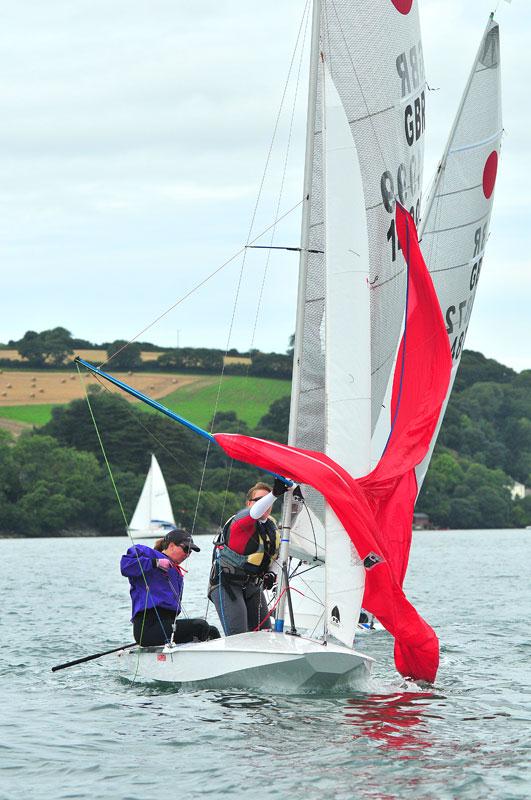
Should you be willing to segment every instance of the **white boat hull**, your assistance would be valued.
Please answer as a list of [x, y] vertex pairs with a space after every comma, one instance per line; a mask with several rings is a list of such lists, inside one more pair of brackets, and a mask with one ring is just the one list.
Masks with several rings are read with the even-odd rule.
[[317, 640], [268, 631], [241, 634], [205, 642], [180, 645], [174, 648], [133, 648], [121, 651], [117, 655], [120, 674], [128, 679], [168, 683], [188, 688], [249, 689], [269, 692], [292, 693], [311, 691], [364, 690], [366, 686], [374, 659], [346, 647], [329, 642], [325, 645]]

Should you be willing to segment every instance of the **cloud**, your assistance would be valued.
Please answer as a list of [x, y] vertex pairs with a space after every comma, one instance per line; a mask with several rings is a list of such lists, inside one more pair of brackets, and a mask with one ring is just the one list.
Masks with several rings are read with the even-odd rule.
[[[79, 336], [98, 340], [132, 336], [188, 287], [222, 263], [245, 242], [305, 1], [266, 4], [253, 0], [202, 1], [175, 0], [79, 0], [72, 2], [31, 0], [5, 9], [0, 130], [0, 241], [4, 294], [10, 298], [0, 324], [0, 341], [18, 337], [28, 328], [41, 329], [63, 323]], [[491, 291], [507, 309], [516, 308], [514, 285], [521, 285], [523, 265], [531, 244], [527, 207], [531, 119], [527, 103], [531, 20], [523, 2], [500, 7], [505, 136], [485, 273], [472, 318], [477, 317], [478, 349], [492, 355], [500, 340], [492, 329]], [[420, 5], [428, 82], [439, 90], [429, 93], [425, 179], [432, 172], [441, 153], [490, 9], [490, 1], [424, 0]], [[161, 344], [173, 344], [179, 327], [181, 344], [218, 344], [227, 332], [238, 276], [236, 264], [226, 274], [146, 335]], [[256, 343], [260, 348], [284, 350], [293, 328], [298, 265], [294, 254], [277, 253], [272, 258]], [[293, 96], [292, 86], [253, 230], [267, 227], [275, 215]], [[301, 198], [306, 95], [305, 79], [299, 88], [294, 131], [281, 209], [291, 208]], [[256, 311], [256, 298], [266, 255], [254, 252], [247, 265], [249, 282], [237, 311], [233, 345], [245, 348], [250, 344]], [[298, 244], [298, 211], [279, 227], [276, 243]], [[499, 357], [507, 362], [525, 359], [525, 344], [521, 332]], [[507, 315], [506, 330], [518, 329], [521, 309]]]

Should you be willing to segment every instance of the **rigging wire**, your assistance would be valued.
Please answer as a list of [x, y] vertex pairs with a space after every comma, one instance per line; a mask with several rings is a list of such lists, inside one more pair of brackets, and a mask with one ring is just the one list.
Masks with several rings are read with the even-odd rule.
[[[273, 149], [295, 59], [305, 18], [307, 27], [309, 0], [307, 0], [298, 30], [296, 42], [292, 54], [288, 72], [262, 176], [249, 228], [245, 247], [241, 248], [239, 252], [200, 282], [135, 336], [111, 355], [100, 366], [107, 364], [118, 354], [202, 286], [216, 274], [241, 254], [243, 255], [235, 296], [227, 340], [226, 355], [229, 348], [245, 265], [247, 252], [246, 247], [272, 229], [271, 243], [273, 241], [278, 222], [298, 207], [303, 201], [299, 202], [286, 214], [279, 217], [280, 207], [293, 128], [294, 108], [292, 109], [288, 145], [284, 163], [282, 182], [273, 223], [257, 237], [251, 239], [253, 229]], [[191, 533], [195, 531], [201, 495], [203, 488], [210, 447], [210, 442], [206, 449], [203, 466], [193, 519]], [[212, 432], [218, 410], [225, 368], [224, 360], [219, 380], [211, 427]], [[269, 259], [269, 253], [263, 277], [253, 331], [252, 339], [253, 343], [259, 314]], [[149, 431], [131, 411], [138, 424], [150, 435], [176, 460], [172, 453], [160, 441], [156, 436]], [[294, 105], [295, 106], [300, 77], [303, 52], [301, 48]], [[225, 508], [228, 487], [227, 482], [224, 505]]]
[[[278, 218], [283, 194], [291, 146], [296, 106], [299, 90], [301, 73], [308, 27], [310, 2], [306, 1], [291, 59], [279, 109], [277, 115], [261, 186], [260, 193], [265, 179], [265, 174], [271, 155], [274, 142], [277, 132], [291, 74], [303, 27], [304, 31], [301, 46], [293, 99], [291, 106], [291, 114], [286, 148], [284, 157], [282, 177], [274, 217]], [[276, 234], [276, 224], [271, 229], [270, 242], [261, 281], [250, 342], [249, 353], [253, 350], [259, 318], [261, 311], [265, 286], [270, 264], [271, 250]], [[232, 474], [233, 460], [231, 459], [227, 472], [227, 477], [225, 489], [225, 498], [221, 512], [219, 526], [222, 527], [226, 504], [226, 499]], [[240, 396], [241, 400], [245, 399], [250, 367], [248, 365], [245, 373], [244, 380]], [[255, 206], [250, 234], [258, 206], [259, 197]], [[250, 249], [249, 243], [246, 248]]]
[[[140, 634], [140, 641], [142, 641], [143, 634], [146, 616], [149, 593], [149, 585], [136, 548], [136, 544], [130, 533], [124, 507], [113, 474], [93, 411], [88, 392], [83, 382], [78, 364], [76, 364], [78, 374], [85, 396], [94, 427], [115, 495], [117, 499], [124, 522], [127, 534], [134, 548], [135, 554], [139, 568], [145, 587], [146, 595]], [[166, 643], [169, 643], [161, 620], [157, 609], [154, 607], [156, 615], [160, 624]], [[138, 653], [136, 669], [133, 678], [133, 683], [136, 678], [139, 664], [139, 653]]]
[[252, 232], [272, 152], [285, 99], [305, 17], [307, 22], [308, 16], [307, 12], [309, 7], [310, 0], [306, 0], [293, 51], [282, 95], [266, 160], [248, 232], [246, 244], [229, 259], [173, 304], [160, 315], [140, 331], [120, 348], [99, 365], [99, 368], [106, 365], [117, 355], [124, 350], [192, 294], [200, 288], [233, 260], [243, 253], [245, 264], [246, 247], [260, 238], [273, 228], [292, 211], [302, 204], [304, 200], [299, 201], [293, 208], [280, 218], [276, 218], [273, 223], [260, 234], [251, 240]]
[[[166, 453], [175, 463], [180, 465], [181, 461], [177, 457], [164, 443], [158, 436], [145, 425], [144, 425], [139, 416], [134, 413], [133, 408], [128, 401], [124, 407], [129, 415], [138, 426], [144, 430]], [[122, 391], [112, 385], [103, 382], [98, 374], [93, 374], [93, 376], [100, 386], [103, 389], [112, 396], [122, 396]]]
[[[176, 301], [156, 318], [153, 320], [98, 366], [100, 369], [107, 364], [114, 358], [139, 338], [139, 337], [156, 324], [174, 309], [197, 291], [243, 253], [247, 246], [244, 245], [228, 259], [204, 278]], [[302, 198], [277, 219], [272, 222], [247, 244], [251, 244], [257, 241], [270, 231], [273, 227], [283, 220], [300, 207], [304, 202], [304, 198]]]

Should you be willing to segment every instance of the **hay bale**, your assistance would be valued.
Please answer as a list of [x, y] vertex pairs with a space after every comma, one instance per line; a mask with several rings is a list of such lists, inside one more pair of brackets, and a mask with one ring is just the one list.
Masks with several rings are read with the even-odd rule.
[[44, 393], [44, 389], [42, 388], [40, 388], [39, 391], [39, 393]]

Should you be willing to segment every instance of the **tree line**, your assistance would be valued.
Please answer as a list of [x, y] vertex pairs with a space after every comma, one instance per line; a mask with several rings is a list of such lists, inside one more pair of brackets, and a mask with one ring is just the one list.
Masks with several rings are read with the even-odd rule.
[[461, 364], [427, 476], [417, 503], [417, 510], [428, 514], [431, 522], [435, 527], [475, 528], [524, 527], [531, 524], [531, 496], [512, 501], [510, 490], [515, 480], [527, 486], [531, 486], [531, 369], [518, 373], [474, 351], [464, 351]]
[[[98, 428], [97, 433], [86, 400], [76, 400], [67, 405], [54, 407], [50, 422], [13, 440], [7, 433], [0, 431], [0, 532], [31, 536], [43, 536], [60, 533], [124, 534], [137, 502], [150, 464], [150, 454], [155, 453], [165, 477], [177, 524], [190, 529], [194, 521], [197, 530], [211, 530], [223, 523], [228, 516], [243, 505], [245, 492], [253, 482], [270, 478], [249, 466], [230, 463], [221, 450], [210, 447], [198, 506], [198, 490], [207, 453], [207, 442], [186, 429], [158, 414], [148, 413], [119, 396], [91, 386], [90, 402]], [[233, 412], [219, 413], [215, 423], [217, 430], [248, 431], [244, 423], [240, 423]], [[112, 481], [106, 465], [106, 457], [112, 467]], [[120, 504], [114, 491], [113, 480], [120, 498]], [[105, 456], [100, 445], [99, 436], [104, 445]]]
[[[56, 369], [69, 368], [75, 351], [81, 349], [105, 349], [108, 360], [112, 358], [112, 369], [116, 371], [129, 370], [142, 371], [187, 372], [203, 374], [221, 374], [222, 370], [227, 374], [290, 379], [292, 372], [292, 352], [288, 350], [287, 354], [273, 353], [263, 353], [257, 349], [243, 354], [234, 349], [227, 352], [213, 348], [166, 348], [156, 360], [142, 361], [142, 351], [155, 351], [161, 349], [148, 342], [129, 342], [120, 339], [97, 345], [82, 339], [75, 339], [68, 330], [62, 327], [55, 328], [39, 332], [30, 330], [18, 341], [11, 340], [7, 345], [16, 350], [25, 361], [17, 363], [17, 367], [45, 369], [49, 368]], [[224, 364], [225, 355], [251, 359], [249, 363], [234, 363]], [[2, 352], [0, 348], [0, 367], [13, 366], [10, 360], [1, 358]]]
[[[513, 501], [509, 490], [514, 480], [531, 485], [531, 369], [519, 374], [478, 353], [466, 351], [429, 470], [416, 509], [428, 514], [433, 527], [491, 528], [531, 526], [531, 496]], [[14, 440], [4, 433], [0, 439], [0, 517], [3, 532], [34, 536], [65, 532], [92, 531], [101, 534], [124, 534], [126, 525], [118, 503], [86, 401], [78, 400], [54, 408], [51, 422]], [[159, 414], [149, 412], [98, 386], [89, 392], [93, 410], [127, 520], [131, 518], [149, 467], [151, 452], [156, 455], [166, 479], [177, 523], [190, 528], [197, 513], [196, 529], [213, 529], [243, 504], [245, 490], [257, 480], [269, 480], [250, 466], [230, 462], [216, 446], [208, 449], [204, 440]], [[246, 433], [283, 442], [287, 441], [290, 399], [286, 397], [274, 402], [253, 431], [232, 412], [219, 412], [213, 422], [213, 431]], [[197, 507], [198, 488], [202, 480], [202, 493]]]

